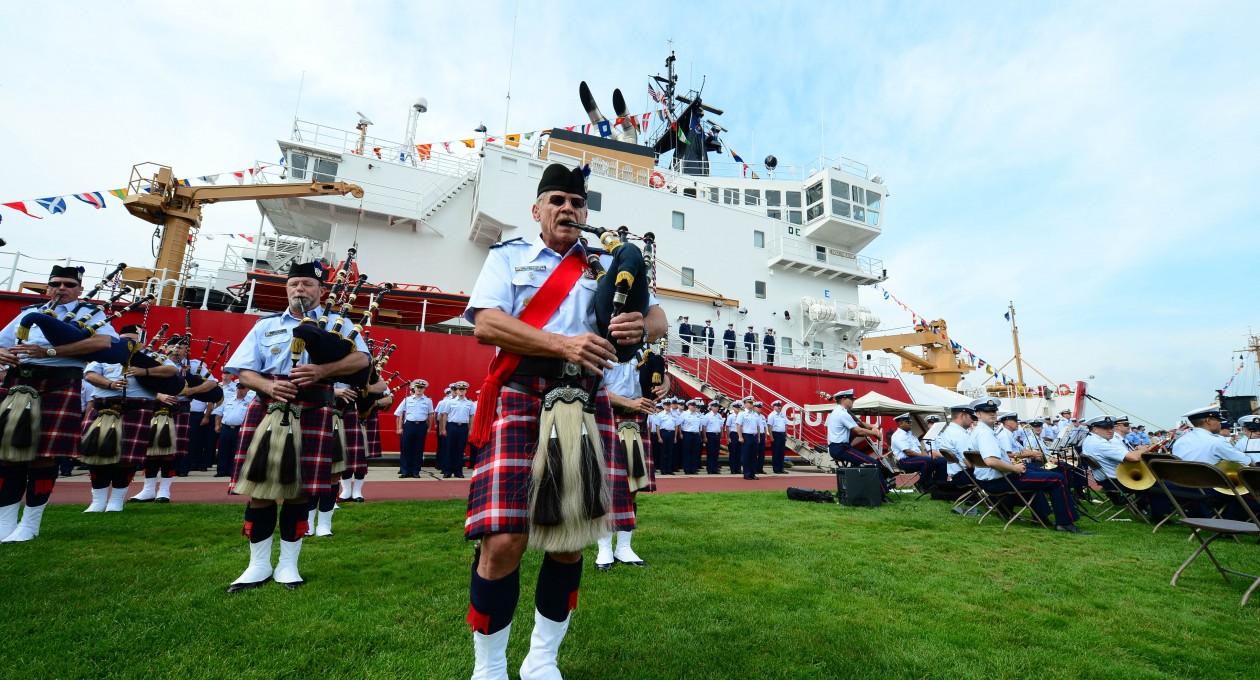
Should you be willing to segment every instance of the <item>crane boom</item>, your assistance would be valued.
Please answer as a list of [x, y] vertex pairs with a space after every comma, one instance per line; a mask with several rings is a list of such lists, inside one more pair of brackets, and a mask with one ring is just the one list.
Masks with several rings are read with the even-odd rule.
[[[258, 200], [282, 198], [303, 198], [349, 194], [357, 198], [363, 198], [363, 189], [356, 185], [338, 181], [330, 182], [256, 184], [236, 186], [189, 186], [181, 184], [170, 167], [152, 163], [143, 163], [133, 167], [124, 205], [131, 214], [148, 222], [163, 226], [162, 241], [155, 264], [155, 271], [165, 272], [164, 278], [184, 279], [189, 263], [186, 257], [191, 233], [201, 225], [201, 206], [222, 201]], [[168, 291], [164, 285], [159, 292], [159, 304], [174, 304], [174, 291]]]

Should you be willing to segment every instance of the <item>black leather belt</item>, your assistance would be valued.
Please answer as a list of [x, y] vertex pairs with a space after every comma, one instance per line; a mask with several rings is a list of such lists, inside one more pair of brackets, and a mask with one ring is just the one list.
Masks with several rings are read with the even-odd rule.
[[558, 358], [523, 356], [514, 373], [525, 376], [540, 377], [552, 379], [578, 379], [590, 373], [580, 365]]
[[232, 425], [224, 424], [221, 426], [226, 427], [232, 429], [238, 429], [242, 426], [240, 425]]
[[83, 373], [83, 367], [73, 366], [47, 366], [32, 364], [21, 364], [14, 371], [18, 377], [29, 379], [59, 379], [63, 380], [82, 379]]

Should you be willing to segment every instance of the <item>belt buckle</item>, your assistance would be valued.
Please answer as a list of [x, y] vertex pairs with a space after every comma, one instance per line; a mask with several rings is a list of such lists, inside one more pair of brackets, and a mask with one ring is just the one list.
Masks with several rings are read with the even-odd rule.
[[20, 366], [18, 372], [19, 376], [23, 378], [31, 378], [35, 377], [35, 369], [31, 366]]
[[580, 376], [582, 368], [581, 366], [567, 360], [563, 362], [562, 373], [562, 378], [576, 378]]

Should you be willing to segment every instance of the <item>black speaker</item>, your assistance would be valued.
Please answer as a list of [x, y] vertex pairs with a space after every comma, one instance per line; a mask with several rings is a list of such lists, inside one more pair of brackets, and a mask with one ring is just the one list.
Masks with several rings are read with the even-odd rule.
[[837, 500], [840, 504], [852, 507], [879, 507], [883, 502], [883, 496], [880, 486], [880, 471], [872, 466], [841, 468], [837, 471]]
[[1255, 396], [1238, 396], [1230, 397], [1222, 395], [1220, 402], [1223, 410], [1230, 421], [1235, 422], [1242, 416], [1256, 414], [1257, 406], [1257, 401]]

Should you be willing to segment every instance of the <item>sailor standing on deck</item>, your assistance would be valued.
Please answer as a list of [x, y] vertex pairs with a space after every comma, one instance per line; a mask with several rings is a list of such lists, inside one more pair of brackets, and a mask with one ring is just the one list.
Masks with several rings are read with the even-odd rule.
[[[305, 318], [318, 319], [325, 313], [321, 306], [323, 269], [319, 262], [292, 265], [286, 279], [287, 310], [259, 319], [226, 364], [223, 373], [236, 375], [240, 383], [257, 393], [241, 432], [231, 489], [251, 497], [245, 512], [244, 534], [250, 542], [249, 567], [227, 588], [230, 594], [261, 586], [272, 578], [292, 590], [304, 584], [297, 567], [307, 518], [307, 497], [330, 487], [333, 449], [332, 378], [355, 373], [369, 366], [369, 352], [361, 334], [355, 338], [354, 350], [340, 360], [324, 364], [309, 363], [304, 353], [297, 366], [292, 361], [294, 330]], [[272, 439], [286, 437], [281, 424], [272, 422], [269, 411], [289, 411], [298, 406], [301, 437], [295, 486], [287, 479], [292, 472], [288, 441], [283, 442], [278, 453]], [[278, 516], [281, 539], [280, 558], [273, 571], [270, 555]], [[283, 507], [278, 509], [275, 496], [267, 487], [281, 488]], [[280, 462], [278, 475], [272, 475], [273, 467], [267, 463], [278, 455]], [[264, 428], [256, 447], [250, 447], [261, 424]], [[255, 474], [266, 466], [266, 480], [260, 482]], [[340, 316], [328, 311], [330, 323]], [[246, 459], [263, 464], [246, 466]]]
[[754, 327], [750, 325], [743, 337], [744, 346], [746, 351], [747, 363], [753, 363], [753, 357], [756, 349], [757, 339]]
[[691, 325], [689, 323], [689, 317], [683, 315], [678, 331], [682, 356], [687, 357], [690, 355], [690, 351], [694, 338]]
[[725, 331], [723, 335], [724, 347], [726, 351], [726, 361], [736, 361], [736, 331], [732, 322]]
[[703, 329], [703, 340], [707, 348], [707, 353], [712, 357], [716, 338], [716, 333], [711, 320], [706, 319], [704, 328]]
[[767, 328], [763, 336], [763, 350], [765, 354], [765, 361], [766, 365], [774, 365], [774, 358], [776, 347], [774, 332], [772, 328]]
[[[550, 420], [562, 406], [557, 398], [594, 393], [593, 416], [602, 450], [610, 453], [605, 480], [612, 499], [604, 515], [572, 530], [584, 540], [585, 530], [597, 519], [620, 531], [634, 529], [624, 460], [617, 457], [611, 407], [606, 390], [598, 387], [603, 371], [615, 364], [617, 353], [613, 343], [597, 334], [594, 309], [597, 280], [585, 277], [587, 259], [576, 226], [587, 221], [585, 181], [581, 171], [553, 163], [542, 174], [531, 216], [541, 225], [539, 238], [517, 239], [492, 248], [470, 296], [465, 318], [475, 324], [476, 338], [499, 347], [511, 359], [491, 365], [495, 368], [516, 365], [510, 376], [490, 375], [480, 397], [486, 402], [475, 426], [474, 443], [485, 448], [470, 485], [465, 537], [480, 540], [471, 577], [468, 622], [473, 632], [476, 678], [507, 679], [507, 646], [510, 628], [519, 597], [519, 564], [530, 541], [558, 538], [531, 522], [529, 491], [532, 475], [544, 415]], [[560, 678], [556, 659], [576, 605], [581, 576], [582, 552], [578, 549], [546, 552], [538, 576], [530, 651], [521, 667], [520, 678]], [[610, 318], [607, 334], [621, 347], [658, 340], [669, 329], [661, 308], [652, 304], [646, 317], [637, 311]], [[561, 456], [572, 454], [572, 447], [556, 441]], [[544, 413], [544, 396], [554, 398], [551, 413]], [[592, 417], [584, 412], [581, 428]], [[566, 439], [574, 424], [565, 423]], [[559, 440], [558, 426], [551, 433]]]
[[[9, 368], [4, 377], [7, 405], [15, 405], [18, 400], [38, 400], [41, 411], [40, 421], [23, 423], [18, 415], [16, 427], [0, 442], [9, 450], [20, 448], [29, 453], [8, 456], [0, 464], [0, 543], [29, 541], [39, 535], [43, 514], [57, 478], [56, 457], [78, 458], [83, 413], [81, 400], [84, 360], [78, 357], [107, 349], [117, 334], [107, 323], [94, 336], [56, 347], [47, 339], [39, 326], [30, 327], [27, 339], [18, 342], [18, 327], [27, 313], [49, 311], [59, 319], [76, 313], [78, 297], [82, 294], [82, 270], [77, 267], [53, 266], [48, 279], [48, 303], [25, 307], [0, 333], [0, 364]], [[78, 309], [79, 316], [91, 314], [86, 323], [93, 324], [106, 318], [100, 308]], [[19, 522], [19, 509], [26, 507]], [[23, 434], [30, 446], [23, 446]]]

